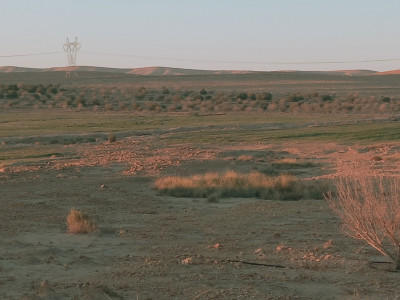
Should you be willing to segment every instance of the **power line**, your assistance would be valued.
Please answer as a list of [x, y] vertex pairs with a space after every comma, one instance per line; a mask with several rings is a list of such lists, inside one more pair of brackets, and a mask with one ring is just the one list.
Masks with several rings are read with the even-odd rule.
[[[306, 65], [329, 64], [340, 64], [363, 63], [392, 62], [400, 60], [400, 58], [379, 59], [359, 60], [348, 60], [326, 61], [296, 61], [292, 62], [286, 61], [252, 61], [230, 60], [218, 60], [196, 59], [174, 58], [170, 57], [154, 56], [148, 56], [133, 54], [110, 53], [104, 52], [97, 52], [81, 51], [85, 54], [99, 55], [121, 57], [130, 57], [142, 59], [162, 60], [171, 61], [194, 62], [212, 63], [229, 64], [246, 64], [269, 65]], [[49, 55], [65, 53], [60, 51], [55, 52], [29, 53], [25, 54], [0, 55], [0, 58], [25, 57], [28, 56], [34, 56]]]
[[22, 54], [5, 55], [0, 55], [0, 58], [18, 57], [31, 56], [49, 55], [56, 54], [65, 53], [60, 51], [59, 51], [57, 52], [46, 52], [38, 53]]
[[331, 61], [304, 61], [290, 62], [286, 61], [282, 62], [272, 61], [257, 61], [223, 60], [213, 60], [193, 59], [175, 58], [167, 57], [145, 56], [133, 54], [121, 54], [101, 52], [92, 52], [82, 51], [82, 53], [98, 55], [112, 56], [123, 57], [130, 57], [146, 59], [154, 59], [175, 61], [196, 62], [216, 63], [243, 64], [254, 64], [277, 65], [301, 65], [324, 64], [337, 64], [360, 63], [368, 63], [383, 62], [400, 61], [400, 58], [381, 59], [361, 60], [353, 60]]

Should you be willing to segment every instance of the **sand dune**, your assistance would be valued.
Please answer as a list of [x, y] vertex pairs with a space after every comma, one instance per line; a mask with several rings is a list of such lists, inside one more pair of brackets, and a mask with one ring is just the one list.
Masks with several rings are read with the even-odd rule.
[[400, 69], [396, 70], [392, 70], [390, 71], [380, 72], [376, 73], [376, 75], [399, 75], [400, 73]]
[[[72, 70], [82, 72], [96, 72], [139, 75], [148, 76], [166, 76], [201, 75], [214, 75], [245, 74], [272, 73], [276, 73], [276, 71], [272, 72], [251, 71], [239, 70], [207, 70], [187, 69], [181, 68], [161, 67], [157, 66], [153, 67], [135, 68], [113, 68], [90, 66], [77, 66], [72, 68]], [[293, 73], [331, 75], [356, 76], [381, 75], [387, 75], [400, 74], [400, 70], [396, 70], [383, 72], [378, 72], [371, 70], [348, 70], [326, 71], [302, 71], [290, 70], [288, 71], [280, 71], [278, 72]], [[4, 66], [0, 68], [0, 73], [10, 73], [33, 72], [49, 72], [66, 71], [68, 67], [56, 67], [39, 69], [41, 68], [28, 68], [12, 66]]]

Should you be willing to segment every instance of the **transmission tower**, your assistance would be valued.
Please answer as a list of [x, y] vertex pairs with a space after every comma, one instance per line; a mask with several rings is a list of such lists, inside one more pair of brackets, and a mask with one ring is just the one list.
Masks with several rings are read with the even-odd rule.
[[[74, 42], [70, 42], [68, 38], [67, 37], [67, 41], [63, 46], [64, 51], [67, 53], [67, 57], [68, 65], [65, 77], [70, 78], [71, 76], [72, 67], [76, 66], [76, 57], [77, 53], [81, 47], [81, 44], [77, 41], [77, 37], [76, 37]], [[73, 72], [72, 75], [74, 77], [78, 77], [77, 72]]]

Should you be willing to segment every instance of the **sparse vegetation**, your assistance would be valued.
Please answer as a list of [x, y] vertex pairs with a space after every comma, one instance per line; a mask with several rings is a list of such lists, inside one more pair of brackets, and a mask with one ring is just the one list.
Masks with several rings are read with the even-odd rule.
[[[52, 84], [45, 85], [41, 84], [16, 84], [0, 85], [0, 108], [41, 108], [40, 104], [46, 104], [46, 107], [54, 110], [76, 108], [80, 110], [112, 111], [116, 110], [136, 112], [140, 111], [154, 112], [158, 114], [165, 112], [200, 113], [240, 111], [272, 114], [277, 112], [298, 115], [313, 113], [336, 114], [363, 113], [380, 114], [391, 113], [395, 111], [400, 111], [400, 104], [396, 96], [389, 97], [385, 95], [375, 96], [361, 96], [357, 93], [339, 96], [335, 94], [325, 94], [321, 95], [317, 92], [294, 92], [287, 94], [281, 92], [275, 95], [268, 91], [235, 91], [229, 92], [202, 88], [198, 90], [181, 90], [163, 86], [159, 88], [152, 88], [141, 85], [134, 87], [130, 85], [121, 85], [108, 87], [88, 86], [78, 86], [64, 87]], [[11, 102], [9, 100], [19, 100]]]
[[68, 233], [76, 234], [81, 233], [94, 233], [98, 231], [98, 227], [95, 221], [87, 214], [79, 210], [72, 208], [74, 209], [71, 209], [67, 217], [67, 221]]
[[[368, 271], [369, 267], [351, 247], [356, 243], [335, 230], [338, 220], [333, 217], [325, 201], [309, 201], [323, 198], [323, 193], [330, 190], [331, 180], [343, 170], [335, 163], [352, 159], [361, 160], [378, 172], [387, 165], [395, 177], [400, 164], [398, 80], [365, 76], [361, 79], [338, 76], [326, 80], [318, 75], [308, 76], [292, 82], [284, 74], [256, 75], [214, 77], [178, 76], [121, 76], [93, 79], [81, 77], [71, 82], [62, 77], [62, 85], [36, 84], [12, 84], [5, 74], [0, 97], [0, 174], [2, 194], [0, 225], [4, 241], [1, 245], [5, 266], [12, 264], [13, 268], [0, 267], [5, 276], [0, 282], [12, 292], [11, 298], [23, 296], [13, 292], [30, 285], [32, 297], [62, 298], [65, 294], [80, 297], [159, 298], [161, 294], [174, 298], [271, 298], [329, 298], [333, 294], [343, 298], [391, 298], [398, 284], [395, 274]], [[58, 277], [70, 274], [62, 282], [50, 281], [47, 295], [34, 286], [42, 277], [21, 276], [21, 267], [28, 276], [34, 270], [44, 274], [49, 270]], [[98, 232], [95, 216], [102, 220], [100, 234], [93, 237], [70, 235], [58, 240], [58, 223], [71, 233]], [[397, 247], [386, 234], [382, 243], [395, 262]], [[165, 274], [181, 278], [180, 286], [172, 285]], [[156, 196], [151, 188], [156, 182], [158, 195], [191, 198], [178, 199]], [[359, 253], [375, 253], [362, 243]], [[262, 268], [262, 276], [250, 276], [255, 268]], [[384, 220], [392, 227], [391, 218], [399, 204]], [[386, 199], [400, 192], [389, 193], [385, 191], [381, 196]], [[105, 282], [119, 293], [100, 287]], [[96, 270], [96, 282], [86, 279]], [[205, 275], [192, 277], [194, 269]], [[273, 279], [271, 285], [265, 286], [265, 278]], [[277, 273], [276, 265], [288, 268]], [[357, 90], [352, 90], [357, 81], [362, 81]], [[215, 286], [209, 288], [208, 283], [216, 279]], [[383, 186], [390, 187], [389, 181], [383, 179]], [[127, 277], [131, 289], [125, 290]], [[77, 206], [88, 211], [70, 209]], [[332, 194], [332, 200], [337, 202], [337, 195]], [[298, 202], [274, 200], [303, 200]], [[368, 82], [386, 82], [372, 85]]]
[[[252, 197], [273, 200], [299, 200], [306, 196], [311, 196], [309, 192], [310, 184], [302, 184], [299, 179], [291, 175], [283, 174], [276, 176], [270, 176], [257, 172], [252, 172], [248, 174], [243, 174], [233, 171], [228, 171], [223, 174], [215, 173], [207, 173], [203, 175], [194, 175], [190, 177], [185, 177], [169, 176], [156, 180], [155, 186], [161, 193], [177, 197], [200, 197], [204, 198], [211, 197], [221, 198], [234, 197]], [[321, 191], [319, 197], [323, 196]], [[311, 188], [315, 189], [315, 185]]]

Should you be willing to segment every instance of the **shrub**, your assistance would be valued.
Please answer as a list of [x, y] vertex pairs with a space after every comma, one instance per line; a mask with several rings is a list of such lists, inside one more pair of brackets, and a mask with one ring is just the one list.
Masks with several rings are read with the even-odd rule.
[[298, 102], [302, 100], [304, 100], [304, 96], [300, 94], [291, 94], [287, 97], [287, 101], [292, 102]]
[[6, 96], [6, 97], [10, 99], [14, 99], [18, 97], [18, 92], [15, 90], [10, 89], [10, 90], [7, 91]]
[[200, 90], [200, 94], [203, 95], [207, 95], [208, 94], [206, 90], [203, 88]]
[[242, 93], [239, 93], [238, 98], [242, 100], [246, 100], [248, 98], [248, 94], [244, 92], [240, 92]]
[[292, 175], [284, 174], [272, 177], [258, 172], [254, 172], [247, 174], [241, 174], [234, 171], [228, 171], [223, 174], [213, 173], [207, 173], [203, 175], [194, 175], [190, 177], [181, 177], [171, 176], [158, 179], [155, 183], [155, 187], [162, 193], [177, 197], [199, 197], [206, 198], [212, 195], [218, 195], [221, 197], [252, 197], [268, 199], [295, 200], [300, 200], [303, 196], [303, 192], [301, 186], [296, 178]]
[[79, 210], [72, 208], [74, 209], [71, 209], [67, 217], [68, 234], [69, 233], [75, 234], [80, 233], [91, 233], [96, 232], [98, 231], [98, 227], [92, 218], [90, 217], [85, 213]]
[[332, 101], [333, 99], [334, 98], [330, 95], [322, 95], [321, 98], [322, 101]]
[[257, 95], [257, 99], [260, 100], [272, 100], [272, 94], [270, 93], [264, 92], [262, 93]]
[[353, 238], [363, 240], [391, 261], [395, 270], [400, 270], [400, 200], [399, 196], [400, 190], [400, 179], [391, 177], [374, 177], [360, 174], [352, 175], [352, 180], [348, 177], [344, 177], [338, 180], [336, 185], [337, 189], [337, 196], [336, 198], [329, 194], [325, 197], [333, 210], [342, 220], [345, 231]]
[[168, 88], [164, 87], [162, 87], [162, 94], [169, 94], [170, 92]]
[[108, 135], [108, 142], [110, 143], [114, 143], [116, 141], [116, 137], [115, 134], [111, 133]]

